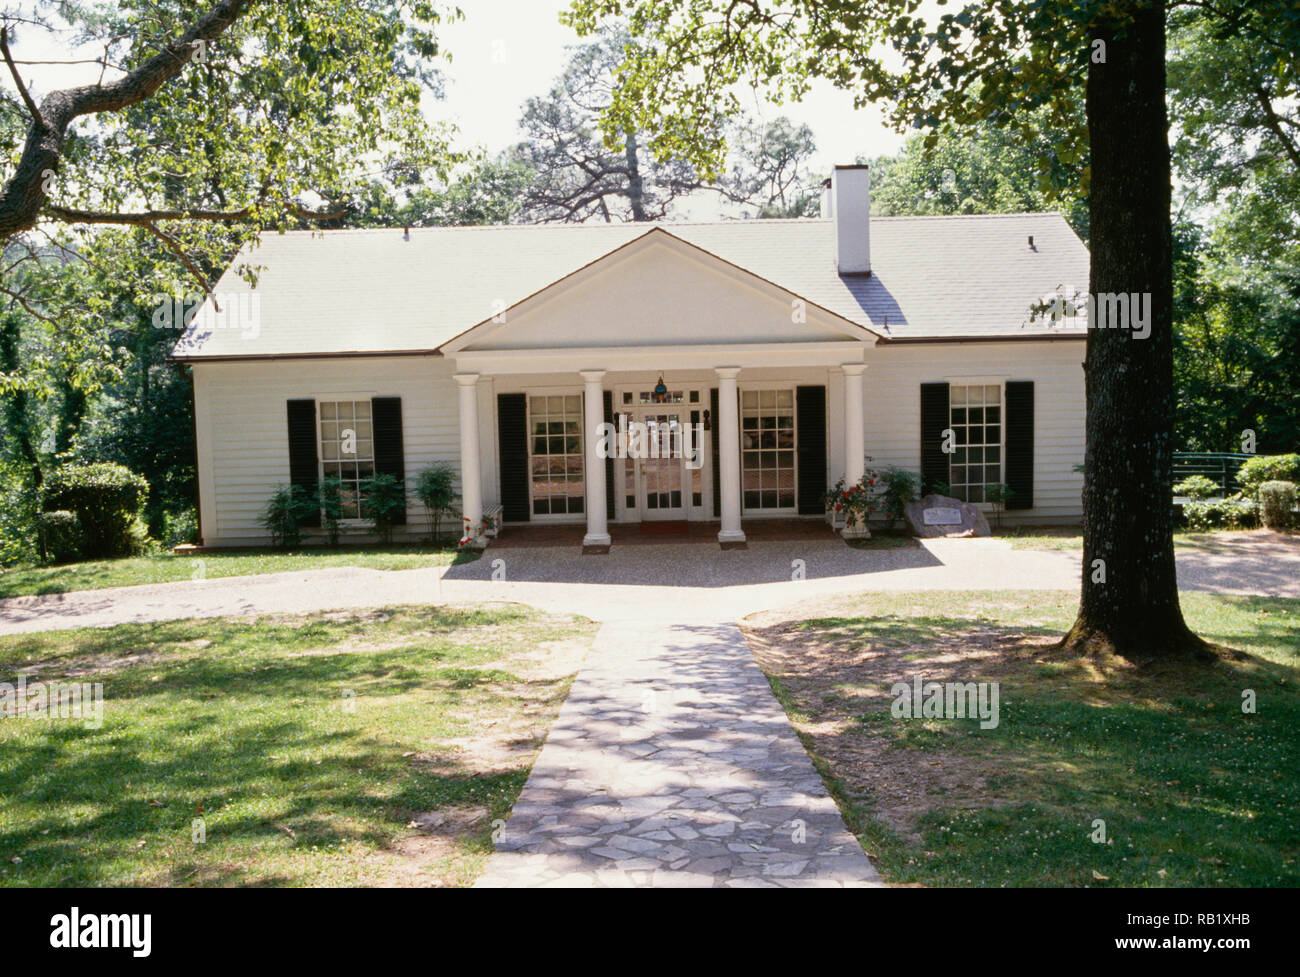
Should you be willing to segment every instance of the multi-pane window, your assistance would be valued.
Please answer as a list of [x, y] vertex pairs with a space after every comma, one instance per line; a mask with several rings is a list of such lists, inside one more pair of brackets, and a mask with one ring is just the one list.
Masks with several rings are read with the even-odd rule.
[[742, 488], [743, 505], [746, 510], [791, 509], [795, 507], [795, 433], [794, 394], [791, 389], [776, 390], [744, 390], [741, 394]]
[[583, 480], [582, 399], [580, 395], [529, 396], [529, 411], [533, 513], [537, 515], [583, 513], [585, 485]]
[[361, 518], [361, 499], [360, 482], [374, 475], [374, 460], [371, 409], [371, 401], [353, 401], [321, 402], [319, 406], [322, 473], [323, 478], [334, 477], [340, 479], [343, 517], [354, 519]]
[[951, 385], [950, 390], [950, 422], [954, 435], [954, 450], [950, 458], [950, 486], [953, 497], [970, 502], [984, 502], [986, 487], [1002, 482], [1002, 426], [1000, 385]]

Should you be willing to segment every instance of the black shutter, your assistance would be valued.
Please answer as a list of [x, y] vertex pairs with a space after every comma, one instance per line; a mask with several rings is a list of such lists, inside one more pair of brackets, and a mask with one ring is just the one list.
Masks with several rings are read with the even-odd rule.
[[931, 492], [936, 484], [950, 484], [949, 454], [943, 452], [943, 432], [950, 427], [949, 396], [949, 385], [946, 381], [920, 384], [920, 405], [921, 471], [924, 491]]
[[[375, 473], [391, 475], [401, 483], [405, 493], [405, 470], [401, 397], [377, 397], [372, 399], [373, 446], [375, 463]], [[394, 524], [402, 525], [406, 523], [405, 507], [393, 520]]]
[[[314, 399], [287, 400], [289, 464], [290, 470], [290, 484], [302, 488], [309, 498], [316, 498], [319, 477], [316, 424], [316, 403]], [[318, 507], [312, 515], [304, 519], [302, 525], [309, 527], [320, 527], [321, 517]]]
[[1008, 381], [1005, 385], [1006, 394], [1005, 439], [1006, 452], [1004, 480], [1013, 493], [1006, 505], [1007, 509], [1033, 509], [1034, 457], [1034, 383], [1030, 381]]
[[826, 386], [797, 386], [796, 395], [796, 427], [798, 472], [797, 501], [799, 514], [820, 514], [824, 512], [823, 497], [827, 489], [826, 480], [827, 451], [826, 434]]
[[720, 468], [719, 459], [719, 446], [718, 433], [720, 421], [719, 414], [719, 388], [711, 388], [710, 393], [710, 414], [712, 434], [711, 441], [711, 454], [713, 497], [713, 517], [720, 518], [721, 509], [719, 472]]
[[[615, 477], [613, 452], [611, 451], [605, 461], [606, 499], [607, 519], [611, 521], [615, 520]], [[612, 391], [603, 391], [603, 406], [604, 422], [613, 426], [614, 421]]]
[[530, 521], [526, 399], [524, 394], [498, 394], [498, 425], [500, 492], [504, 520], [514, 522]]

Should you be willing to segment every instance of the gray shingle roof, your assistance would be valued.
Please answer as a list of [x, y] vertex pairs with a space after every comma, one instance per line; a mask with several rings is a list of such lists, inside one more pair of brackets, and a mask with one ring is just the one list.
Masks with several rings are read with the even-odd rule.
[[[657, 227], [889, 339], [1015, 337], [1063, 332], [1027, 319], [1032, 302], [1063, 286], [1087, 290], [1089, 261], [1085, 247], [1060, 215], [1047, 214], [873, 218], [871, 228], [872, 276], [841, 277], [833, 265], [833, 222], [819, 219], [734, 221], [706, 223], [517, 226], [411, 229], [406, 241], [400, 228], [266, 234], [259, 244], [241, 251], [214, 289], [231, 318], [225, 325], [205, 306], [179, 341], [173, 354], [179, 359], [333, 353], [432, 350], [475, 325]], [[261, 267], [254, 291], [237, 273], [244, 264]], [[242, 301], [245, 315], [257, 311], [256, 326], [234, 319]]]

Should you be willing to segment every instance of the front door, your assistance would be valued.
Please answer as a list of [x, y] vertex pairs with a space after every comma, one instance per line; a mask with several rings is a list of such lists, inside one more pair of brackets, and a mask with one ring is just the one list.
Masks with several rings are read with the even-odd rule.
[[646, 433], [644, 450], [637, 452], [638, 457], [627, 459], [626, 464], [634, 467], [637, 499], [642, 520], [684, 520], [686, 487], [685, 470], [684, 411], [661, 405], [638, 411], [636, 419], [644, 423]]

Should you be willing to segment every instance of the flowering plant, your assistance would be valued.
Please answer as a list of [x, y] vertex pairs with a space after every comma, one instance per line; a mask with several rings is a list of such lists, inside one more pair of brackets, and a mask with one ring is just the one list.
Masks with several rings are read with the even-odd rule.
[[879, 477], [875, 471], [867, 470], [860, 481], [853, 485], [847, 485], [843, 477], [823, 496], [826, 510], [844, 513], [846, 527], [865, 526], [871, 514], [879, 509], [876, 488]]
[[465, 548], [474, 543], [496, 527], [496, 521], [491, 515], [485, 515], [481, 518], [479, 532], [476, 534], [471, 532], [471, 524], [468, 517], [463, 517], [463, 532], [458, 544], [458, 548]]

